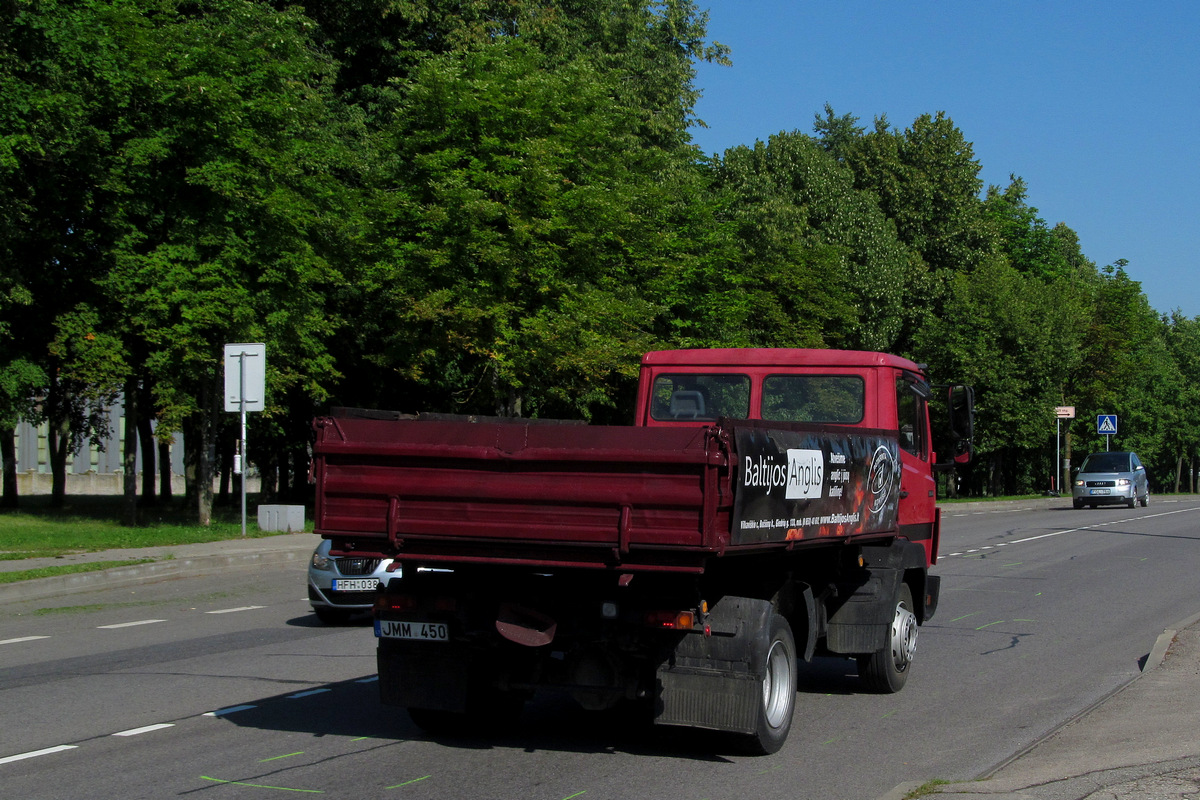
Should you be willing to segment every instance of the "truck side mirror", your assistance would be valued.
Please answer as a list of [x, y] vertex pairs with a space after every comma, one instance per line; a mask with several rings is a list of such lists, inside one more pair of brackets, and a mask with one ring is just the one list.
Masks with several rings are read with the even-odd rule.
[[947, 399], [951, 441], [953, 449], [953, 460], [955, 464], [967, 464], [973, 459], [974, 451], [973, 439], [974, 401], [973, 387], [961, 384], [948, 386]]
[[945, 401], [944, 419], [935, 428], [938, 445], [935, 450], [938, 456], [934, 469], [940, 471], [946, 471], [971, 462], [974, 456], [974, 394], [973, 387], [963, 384], [945, 385], [933, 385], [938, 392], [937, 396]]

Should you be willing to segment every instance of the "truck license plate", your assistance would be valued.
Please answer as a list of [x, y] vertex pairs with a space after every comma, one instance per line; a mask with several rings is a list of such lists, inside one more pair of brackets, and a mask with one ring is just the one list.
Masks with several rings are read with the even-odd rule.
[[1093, 495], [1109, 495], [1112, 491], [1109, 489], [1092, 489], [1090, 493]]
[[379, 581], [375, 578], [358, 578], [356, 579], [334, 579], [332, 585], [333, 591], [376, 591]]
[[443, 623], [435, 623], [412, 621], [396, 621], [375, 619], [375, 635], [380, 638], [388, 638], [431, 641], [449, 641], [448, 626]]

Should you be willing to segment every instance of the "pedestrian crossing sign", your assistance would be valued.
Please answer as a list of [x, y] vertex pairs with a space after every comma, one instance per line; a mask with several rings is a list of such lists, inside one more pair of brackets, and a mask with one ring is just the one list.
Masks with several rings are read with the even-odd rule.
[[1097, 415], [1097, 433], [1103, 435], [1115, 435], [1117, 432], [1117, 415], [1102, 415]]

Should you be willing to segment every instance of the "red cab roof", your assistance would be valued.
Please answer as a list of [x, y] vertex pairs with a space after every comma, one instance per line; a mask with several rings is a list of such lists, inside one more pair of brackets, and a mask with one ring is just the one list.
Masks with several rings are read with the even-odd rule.
[[908, 359], [880, 352], [844, 350], [783, 348], [719, 348], [715, 349], [688, 349], [653, 351], [645, 354], [642, 360], [642, 366], [733, 366], [762, 367], [794, 365], [799, 366], [834, 367], [855, 367], [872, 366], [893, 367], [921, 373], [924, 369]]

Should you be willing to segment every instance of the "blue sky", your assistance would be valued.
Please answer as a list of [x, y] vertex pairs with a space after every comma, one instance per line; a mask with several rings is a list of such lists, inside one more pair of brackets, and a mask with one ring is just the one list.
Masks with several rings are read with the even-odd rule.
[[893, 127], [906, 128], [921, 114], [945, 111], [973, 145], [984, 183], [1006, 186], [1012, 173], [1026, 180], [1029, 202], [1050, 226], [1062, 221], [1078, 233], [1084, 254], [1102, 267], [1123, 257], [1155, 310], [1200, 317], [1200, 69], [1200, 2], [1170, 1], [1068, 3], [1060, 0], [893, 0], [695, 0], [709, 12], [708, 39], [731, 46], [733, 67], [699, 64], [696, 85], [704, 94], [695, 111], [710, 127], [693, 129], [693, 140], [709, 155], [795, 129], [810, 134], [814, 118], [829, 102], [837, 115], [854, 114], [868, 129], [883, 114]]

